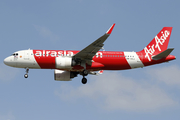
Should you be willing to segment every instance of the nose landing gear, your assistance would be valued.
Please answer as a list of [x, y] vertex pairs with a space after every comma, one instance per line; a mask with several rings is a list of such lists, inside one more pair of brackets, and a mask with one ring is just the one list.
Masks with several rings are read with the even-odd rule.
[[26, 78], [28, 78], [28, 74], [29, 70], [30, 69], [26, 68], [26, 74], [23, 76]]

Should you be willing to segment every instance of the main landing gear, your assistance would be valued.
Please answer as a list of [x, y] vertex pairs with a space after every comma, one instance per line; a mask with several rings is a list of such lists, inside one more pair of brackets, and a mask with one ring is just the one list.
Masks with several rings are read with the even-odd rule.
[[87, 83], [87, 79], [84, 77], [88, 75], [88, 72], [85, 68], [85, 70], [83, 70], [82, 74], [83, 76], [82, 80], [82, 84], [86, 84]]
[[23, 76], [26, 78], [28, 78], [28, 74], [29, 70], [30, 69], [26, 68], [26, 74]]
[[87, 79], [83, 76], [82, 80], [82, 84], [86, 84], [87, 83]]

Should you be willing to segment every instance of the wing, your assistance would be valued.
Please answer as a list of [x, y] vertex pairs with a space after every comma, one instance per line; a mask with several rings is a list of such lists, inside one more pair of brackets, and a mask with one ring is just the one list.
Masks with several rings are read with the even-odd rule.
[[112, 31], [115, 25], [116, 24], [113, 24], [106, 33], [95, 41], [85, 48], [73, 56], [73, 57], [75, 60], [84, 61], [87, 63], [91, 63], [90, 64], [92, 63], [92, 59], [95, 54], [105, 45], [103, 44], [106, 39], [108, 38]]

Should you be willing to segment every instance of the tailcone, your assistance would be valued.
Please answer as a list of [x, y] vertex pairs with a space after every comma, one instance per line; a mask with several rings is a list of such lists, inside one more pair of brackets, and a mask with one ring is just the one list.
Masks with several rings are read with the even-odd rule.
[[176, 56], [172, 55], [168, 55], [166, 58], [167, 61], [175, 60], [176, 58]]

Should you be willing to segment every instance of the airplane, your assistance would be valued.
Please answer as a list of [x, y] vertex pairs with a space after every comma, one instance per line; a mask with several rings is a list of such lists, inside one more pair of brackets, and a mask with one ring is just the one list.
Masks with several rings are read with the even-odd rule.
[[138, 52], [108, 51], [99, 51], [103, 48], [105, 40], [109, 37], [115, 25], [115, 22], [108, 30], [106, 33], [86, 47], [80, 51], [74, 50], [30, 50], [32, 49], [18, 51], [13, 53], [12, 55], [4, 59], [4, 64], [12, 67], [21, 68], [25, 68], [26, 70], [25, 78], [28, 78], [29, 69], [54, 69], [54, 79], [57, 81], [70, 81], [79, 74], [83, 76], [82, 81], [83, 84], [86, 84], [87, 82], [86, 76], [89, 74], [96, 75], [102, 74], [104, 70], [122, 70], [138, 68], [143, 68], [143, 67], [166, 62], [176, 59], [176, 57], [170, 54], [175, 48], [169, 48], [167, 49], [172, 29], [172, 27], [163, 27], [162, 29], [144, 49]]

